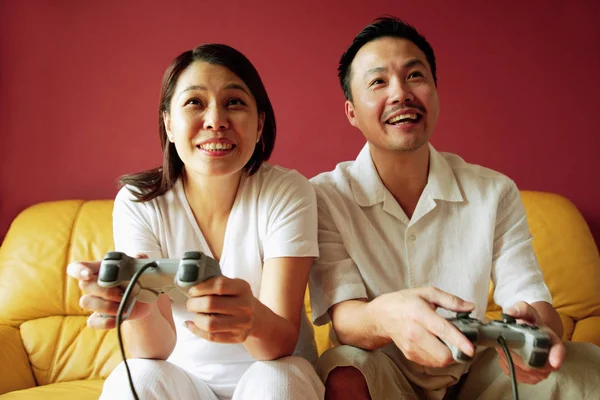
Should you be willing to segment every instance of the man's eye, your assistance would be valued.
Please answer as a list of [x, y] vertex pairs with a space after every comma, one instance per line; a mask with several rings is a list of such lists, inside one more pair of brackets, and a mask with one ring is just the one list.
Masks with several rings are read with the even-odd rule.
[[408, 79], [418, 78], [422, 78], [425, 76], [419, 71], [413, 71], [415, 72], [411, 72], [408, 76]]
[[372, 80], [369, 85], [369, 87], [376, 85], [385, 83], [383, 79], [377, 78], [373, 80]]

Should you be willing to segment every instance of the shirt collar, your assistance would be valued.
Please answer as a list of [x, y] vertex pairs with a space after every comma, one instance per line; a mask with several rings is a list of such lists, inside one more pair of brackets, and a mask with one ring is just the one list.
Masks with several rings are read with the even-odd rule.
[[[384, 202], [388, 190], [383, 184], [374, 164], [371, 157], [368, 143], [367, 142], [350, 168], [351, 182], [351, 188], [356, 201], [360, 206], [365, 207], [371, 206], [378, 203]], [[428, 182], [422, 195], [428, 195], [433, 199], [437, 199], [445, 201], [459, 202], [464, 200], [452, 169], [447, 160], [428, 142], [430, 153], [430, 160]]]

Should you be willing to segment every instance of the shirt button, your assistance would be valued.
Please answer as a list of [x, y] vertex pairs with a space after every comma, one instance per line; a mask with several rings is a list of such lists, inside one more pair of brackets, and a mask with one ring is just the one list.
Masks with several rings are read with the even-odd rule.
[[409, 240], [411, 241], [415, 241], [416, 240], [416, 236], [414, 234], [410, 234], [409, 236]]

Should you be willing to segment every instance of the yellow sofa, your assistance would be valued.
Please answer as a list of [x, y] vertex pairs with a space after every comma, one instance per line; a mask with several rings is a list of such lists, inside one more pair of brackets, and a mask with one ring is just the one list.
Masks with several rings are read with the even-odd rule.
[[[86, 327], [86, 312], [77, 305], [81, 293], [76, 282], [66, 276], [66, 267], [71, 261], [100, 259], [112, 246], [112, 200], [85, 201], [69, 200], [37, 204], [22, 212], [12, 224], [0, 250], [0, 400], [49, 398], [54, 399], [96, 399], [100, 393], [102, 382], [120, 360], [115, 331], [103, 332]], [[524, 191], [522, 195], [534, 237], [534, 246], [565, 328], [563, 340], [586, 341], [600, 345], [600, 256], [587, 225], [578, 211], [567, 199], [554, 194]], [[318, 327], [315, 332], [320, 352], [329, 347], [328, 327]], [[497, 318], [499, 310], [490, 299], [488, 317]]]

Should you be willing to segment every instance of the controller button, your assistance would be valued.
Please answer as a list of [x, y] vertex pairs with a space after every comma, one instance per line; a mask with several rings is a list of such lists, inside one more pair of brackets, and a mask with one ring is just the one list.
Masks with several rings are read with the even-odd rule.
[[197, 251], [185, 251], [183, 255], [183, 260], [200, 260], [201, 258], [201, 253]]
[[531, 367], [538, 368], [545, 366], [547, 358], [547, 353], [539, 352], [533, 352], [531, 355], [528, 363]]
[[458, 351], [457, 356], [457, 361], [459, 361], [466, 362], [471, 361], [471, 357], [470, 357], [464, 353], [460, 351]]
[[550, 338], [548, 337], [538, 337], [534, 339], [533, 343], [534, 347], [538, 348], [542, 348], [547, 349], [545, 348], [550, 348], [551, 344]]
[[115, 282], [118, 280], [119, 268], [116, 264], [111, 264], [105, 265], [107, 264], [103, 265], [100, 271], [98, 279], [99, 281], [108, 282]]
[[185, 264], [185, 263], [180, 266], [178, 273], [178, 278], [180, 282], [188, 283], [192, 282], [192, 283], [197, 281], [199, 274], [199, 268], [194, 264]]
[[509, 315], [503, 313], [501, 314], [503, 321], [504, 322], [510, 324], [514, 324], [516, 323], [516, 319], [513, 317]]
[[460, 319], [469, 319], [470, 312], [458, 312], [457, 314], [457, 318]]
[[465, 337], [470, 341], [473, 343], [475, 343], [476, 342], [478, 338], [478, 334], [477, 332], [469, 331], [467, 332], [462, 332]]
[[117, 261], [122, 259], [123, 258], [123, 254], [122, 252], [110, 251], [112, 252], [107, 252], [104, 257], [104, 260], [113, 260]]

